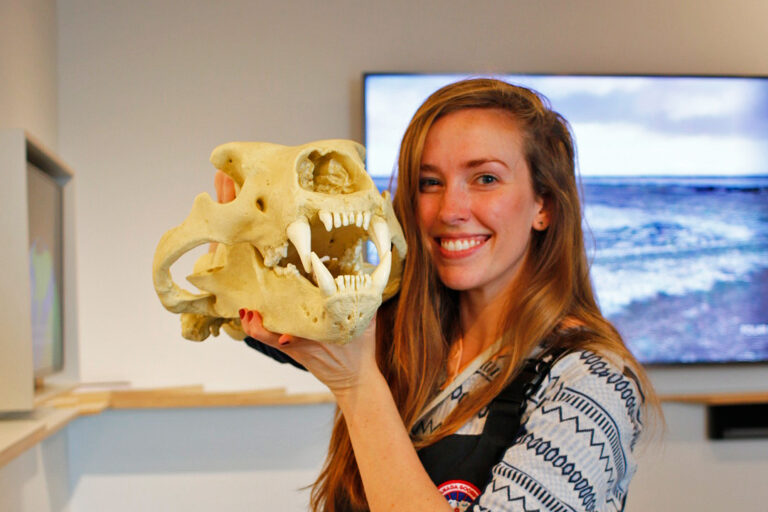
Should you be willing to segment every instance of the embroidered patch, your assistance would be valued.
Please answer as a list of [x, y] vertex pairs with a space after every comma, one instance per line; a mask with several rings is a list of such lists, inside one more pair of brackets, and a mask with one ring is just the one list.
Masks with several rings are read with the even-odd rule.
[[444, 483], [437, 488], [444, 495], [455, 512], [465, 512], [476, 498], [480, 495], [479, 489], [470, 483], [465, 481], [457, 480], [451, 480]]

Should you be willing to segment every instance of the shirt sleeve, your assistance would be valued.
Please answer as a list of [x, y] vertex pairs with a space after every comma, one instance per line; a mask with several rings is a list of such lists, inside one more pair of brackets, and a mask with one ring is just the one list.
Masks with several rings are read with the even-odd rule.
[[272, 347], [256, 339], [249, 336], [246, 336], [244, 340], [247, 346], [265, 355], [282, 364], [289, 364], [299, 369], [306, 371], [306, 368], [289, 356], [279, 350]]
[[640, 414], [642, 395], [636, 378], [619, 360], [585, 351], [579, 351], [567, 355], [555, 363], [545, 381], [528, 403], [520, 434], [492, 471], [492, 479], [473, 506], [473, 512], [495, 511], [526, 512], [623, 511], [628, 485], [638, 466], [632, 452], [642, 429]]

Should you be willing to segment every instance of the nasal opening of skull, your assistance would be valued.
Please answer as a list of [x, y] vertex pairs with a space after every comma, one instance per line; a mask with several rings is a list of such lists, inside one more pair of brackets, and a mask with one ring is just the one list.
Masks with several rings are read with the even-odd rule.
[[357, 174], [354, 169], [358, 168], [355, 163], [350, 161], [349, 157], [338, 152], [332, 151], [324, 154], [318, 151], [313, 151], [300, 161], [298, 167], [298, 177], [300, 186], [305, 190], [328, 194], [349, 194], [358, 191], [360, 186]]

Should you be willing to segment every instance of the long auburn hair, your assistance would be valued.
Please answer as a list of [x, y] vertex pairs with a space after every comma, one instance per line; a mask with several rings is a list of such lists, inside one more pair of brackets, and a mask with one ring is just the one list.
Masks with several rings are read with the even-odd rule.
[[[523, 264], [506, 294], [507, 312], [496, 331], [504, 338], [500, 354], [506, 360], [500, 375], [483, 388], [474, 392], [471, 400], [463, 400], [435, 432], [419, 437], [411, 435], [417, 450], [455, 432], [475, 415], [515, 378], [523, 360], [535, 347], [545, 341], [549, 348], [582, 348], [615, 354], [625, 360], [641, 382], [647, 404], [656, 405], [657, 401], [646, 375], [624, 344], [618, 332], [603, 316], [595, 300], [582, 233], [582, 214], [575, 168], [575, 149], [568, 122], [549, 107], [547, 100], [534, 91], [489, 78], [476, 78], [450, 84], [433, 93], [415, 113], [403, 137], [398, 164], [397, 187], [393, 202], [395, 212], [402, 226], [408, 247], [399, 294], [381, 307], [377, 317], [377, 362], [389, 386], [405, 426], [410, 432], [426, 405], [443, 383], [450, 346], [459, 336], [458, 293], [444, 286], [438, 276], [420, 232], [417, 211], [421, 158], [427, 133], [436, 120], [455, 111], [466, 109], [500, 109], [512, 115], [522, 132], [525, 156], [531, 175], [534, 193], [543, 200], [551, 222], [544, 231], [531, 230], [531, 238]], [[367, 511], [367, 502], [344, 419], [337, 408], [326, 464], [312, 489], [311, 505], [313, 512]], [[578, 325], [577, 335], [557, 336], [561, 325]]]

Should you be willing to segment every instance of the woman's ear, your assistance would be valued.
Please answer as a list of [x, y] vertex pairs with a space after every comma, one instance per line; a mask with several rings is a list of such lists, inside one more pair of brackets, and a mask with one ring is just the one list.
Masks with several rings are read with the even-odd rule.
[[535, 230], [540, 231], [546, 230], [550, 223], [549, 202], [546, 198], [542, 198], [539, 209], [533, 220], [532, 228]]

